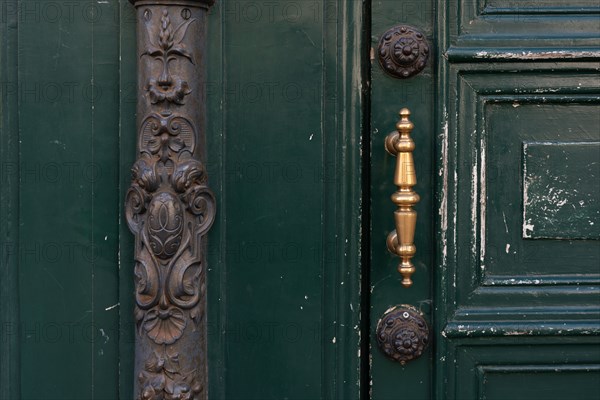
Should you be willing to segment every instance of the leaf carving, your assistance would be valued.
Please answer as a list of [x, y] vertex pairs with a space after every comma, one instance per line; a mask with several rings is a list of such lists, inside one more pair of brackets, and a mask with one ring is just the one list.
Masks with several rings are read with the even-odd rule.
[[158, 34], [158, 41], [156, 42], [152, 39], [153, 33], [151, 25], [147, 27], [149, 40], [149, 44], [141, 54], [140, 58], [146, 55], [151, 57], [161, 62], [162, 66], [162, 72], [160, 77], [150, 79], [146, 87], [150, 99], [153, 104], [160, 103], [166, 101], [170, 103], [181, 105], [184, 104], [184, 99], [191, 91], [186, 81], [179, 78], [170, 76], [169, 63], [175, 60], [179, 57], [185, 58], [195, 65], [192, 53], [187, 50], [186, 46], [183, 42], [189, 27], [196, 20], [195, 18], [182, 22], [174, 31], [173, 29], [170, 17], [167, 9], [164, 9], [161, 18], [161, 25]]

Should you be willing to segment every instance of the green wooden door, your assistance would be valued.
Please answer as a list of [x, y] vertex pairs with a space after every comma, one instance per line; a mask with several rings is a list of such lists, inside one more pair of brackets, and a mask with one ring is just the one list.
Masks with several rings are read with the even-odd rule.
[[[361, 321], [361, 150], [361, 134], [364, 106], [362, 29], [365, 24], [361, 2], [333, 1], [283, 2], [223, 1], [209, 11], [208, 94], [207, 168], [211, 187], [218, 199], [218, 219], [208, 237], [208, 297], [209, 395], [211, 399], [280, 399], [359, 398], [361, 375]], [[1, 1], [2, 147], [2, 262], [1, 277], [2, 345], [0, 369], [2, 399], [133, 399], [134, 335], [133, 238], [123, 218], [123, 205], [136, 153], [136, 78], [135, 17], [129, 0], [85, 1]]]
[[[371, 367], [372, 399], [600, 399], [600, 349], [598, 345], [600, 256], [599, 162], [600, 158], [599, 55], [599, 9], [597, 1], [555, 1], [451, 0], [434, 2], [372, 1], [371, 44], [375, 49], [382, 34], [393, 25], [410, 24], [423, 32], [434, 49], [429, 65], [420, 75], [404, 80], [390, 78], [374, 60], [372, 67], [371, 127], [371, 298], [370, 317], [372, 334], [378, 319], [390, 305], [410, 304], [420, 309], [430, 323], [433, 337], [430, 348], [422, 357], [403, 366], [386, 359], [376, 348], [377, 343], [372, 335], [373, 359]], [[385, 237], [393, 225], [393, 205], [388, 196], [396, 189], [392, 181], [394, 158], [384, 153], [384, 136], [394, 128], [400, 106], [413, 110], [416, 170], [418, 179], [415, 189], [419, 194], [414, 283], [410, 289], [402, 288], [395, 267], [398, 261], [385, 252]]]
[[122, 111], [119, 100], [119, 3], [12, 1], [3, 1], [0, 5], [1, 31], [0, 69], [1, 81], [1, 204], [2, 256], [0, 278], [1, 286], [2, 354], [0, 364], [0, 398], [5, 399], [58, 399], [113, 398], [118, 389], [119, 335], [119, 218], [121, 198], [118, 188], [119, 160], [119, 118]]
[[[209, 398], [214, 399], [600, 399], [600, 247], [599, 172], [600, 156], [599, 7], [595, 0], [559, 1], [448, 0], [430, 1], [379, 0], [219, 1], [209, 14], [207, 170], [218, 201], [218, 218], [208, 237], [208, 288]], [[134, 13], [129, 1], [61, 1], [9, 0], [0, 3], [1, 161], [0, 399], [133, 399], [133, 239], [121, 215], [135, 152], [136, 61]], [[405, 289], [384, 241], [393, 226], [394, 158], [384, 152], [384, 138], [394, 127], [401, 107], [411, 108], [419, 195], [414, 285]], [[431, 327], [430, 345], [423, 356], [403, 366], [387, 359], [379, 350], [374, 334], [378, 319], [391, 305], [409, 304], [421, 311]], [[430, 60], [422, 73], [401, 81], [385, 74], [377, 61], [377, 44], [386, 29], [408, 23], [423, 32], [430, 44]]]

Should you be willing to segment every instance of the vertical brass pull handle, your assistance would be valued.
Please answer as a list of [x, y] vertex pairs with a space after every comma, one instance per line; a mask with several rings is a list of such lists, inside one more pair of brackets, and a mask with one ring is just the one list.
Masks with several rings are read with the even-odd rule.
[[416, 184], [416, 176], [413, 155], [415, 145], [410, 134], [415, 125], [409, 120], [410, 112], [406, 107], [399, 112], [401, 119], [396, 125], [396, 131], [389, 134], [385, 141], [385, 148], [388, 153], [397, 157], [394, 178], [394, 184], [399, 187], [396, 192], [392, 194], [391, 199], [399, 208], [394, 212], [395, 228], [387, 237], [387, 246], [389, 251], [401, 258], [398, 268], [403, 277], [402, 285], [409, 288], [412, 284], [411, 275], [415, 272], [415, 268], [411, 261], [416, 252], [414, 241], [417, 214], [413, 207], [420, 199], [419, 195], [411, 188]]

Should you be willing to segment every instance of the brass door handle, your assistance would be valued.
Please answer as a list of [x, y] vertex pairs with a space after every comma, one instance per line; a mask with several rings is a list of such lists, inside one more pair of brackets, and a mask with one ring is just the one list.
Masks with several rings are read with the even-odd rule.
[[413, 207], [420, 199], [419, 195], [411, 188], [416, 184], [416, 176], [413, 155], [415, 145], [410, 134], [415, 125], [409, 120], [410, 112], [406, 107], [399, 112], [401, 119], [396, 125], [396, 131], [389, 134], [385, 141], [385, 148], [388, 153], [397, 157], [394, 178], [394, 184], [399, 187], [396, 192], [392, 194], [391, 198], [398, 208], [394, 213], [395, 225], [395, 230], [389, 233], [387, 240], [388, 251], [402, 258], [397, 269], [403, 275], [402, 285], [409, 288], [412, 284], [411, 275], [415, 272], [415, 268], [411, 260], [417, 251], [414, 242], [417, 214]]

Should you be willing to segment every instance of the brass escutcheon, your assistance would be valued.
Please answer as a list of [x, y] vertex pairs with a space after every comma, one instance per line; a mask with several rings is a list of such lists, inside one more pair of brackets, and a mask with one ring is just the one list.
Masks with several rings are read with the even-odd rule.
[[400, 25], [392, 28], [384, 33], [381, 38], [378, 48], [379, 62], [383, 69], [389, 74], [394, 77], [402, 79], [408, 78], [417, 74], [425, 68], [429, 55], [429, 46], [424, 34], [412, 26], [406, 25]]
[[380, 349], [387, 357], [404, 365], [405, 363], [417, 358], [422, 355], [429, 343], [429, 328], [421, 313], [415, 307], [408, 305], [398, 305], [387, 310], [379, 321], [377, 326], [376, 333], [377, 341]]

